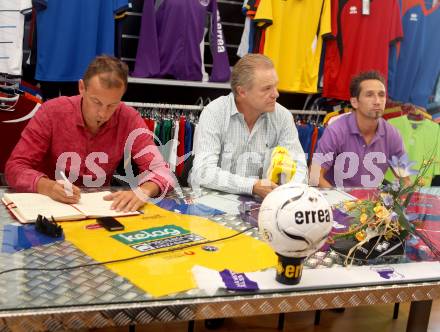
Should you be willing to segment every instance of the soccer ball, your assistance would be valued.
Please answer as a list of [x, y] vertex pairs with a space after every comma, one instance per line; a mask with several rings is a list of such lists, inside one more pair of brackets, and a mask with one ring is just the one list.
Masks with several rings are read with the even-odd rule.
[[316, 189], [303, 184], [298, 184], [288, 183], [277, 188], [267, 195], [263, 201], [259, 211], [258, 222], [260, 234], [261, 238], [269, 244], [274, 250], [277, 253], [287, 257], [307, 257], [316, 251], [324, 244], [327, 237], [332, 228], [333, 220], [331, 208], [324, 196]]

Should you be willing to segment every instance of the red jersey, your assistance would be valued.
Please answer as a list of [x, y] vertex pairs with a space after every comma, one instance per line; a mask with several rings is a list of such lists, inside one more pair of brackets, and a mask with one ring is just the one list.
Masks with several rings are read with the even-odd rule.
[[390, 44], [399, 40], [403, 35], [399, 5], [397, 0], [370, 0], [370, 15], [362, 15], [362, 0], [332, 0], [332, 38], [327, 41], [324, 71], [324, 88], [323, 93], [325, 97], [350, 100], [349, 85], [352, 77], [361, 72], [372, 70], [379, 71], [387, 80], [388, 68], [388, 59]]

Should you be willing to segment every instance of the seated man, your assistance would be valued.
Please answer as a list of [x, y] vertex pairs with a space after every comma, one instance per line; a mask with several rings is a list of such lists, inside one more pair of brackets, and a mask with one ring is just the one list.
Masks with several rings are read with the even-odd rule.
[[319, 142], [312, 162], [310, 174], [310, 184], [322, 187], [376, 187], [382, 183], [385, 173], [389, 166], [389, 162], [394, 155], [400, 159], [405, 152], [401, 137], [397, 130], [382, 118], [386, 101], [385, 80], [379, 73], [373, 71], [360, 74], [352, 79], [350, 86], [350, 102], [355, 111], [337, 120], [328, 126]]
[[288, 110], [276, 102], [279, 95], [277, 90], [278, 78], [271, 60], [265, 56], [257, 54], [248, 54], [238, 61], [232, 71], [231, 83], [232, 93], [218, 98], [206, 106], [200, 117], [195, 136], [194, 147], [194, 160], [190, 182], [193, 187], [202, 186], [231, 193], [242, 194], [254, 194], [264, 198], [277, 185], [269, 180], [262, 180], [270, 163], [272, 150], [278, 146], [286, 148], [289, 152], [290, 158], [296, 160], [296, 174], [292, 180], [298, 182], [305, 182], [307, 177], [307, 168], [304, 153], [301, 147], [293, 118]]
[[130, 160], [132, 155], [140, 173], [139, 177], [131, 176], [128, 181], [132, 190], [120, 191], [107, 196], [106, 199], [113, 200], [112, 208], [121, 211], [134, 211], [141, 207], [149, 197], [154, 197], [165, 192], [173, 186], [173, 177], [153, 141], [152, 136], [147, 130], [145, 123], [137, 111], [120, 101], [127, 88], [128, 67], [117, 58], [106, 56], [98, 56], [88, 67], [79, 85], [80, 95], [71, 97], [61, 97], [45, 102], [40, 108], [24, 130], [6, 165], [5, 172], [6, 180], [11, 187], [20, 191], [41, 193], [61, 202], [72, 204], [78, 202], [80, 197], [80, 186], [95, 187], [109, 184], [112, 176], [121, 159]]

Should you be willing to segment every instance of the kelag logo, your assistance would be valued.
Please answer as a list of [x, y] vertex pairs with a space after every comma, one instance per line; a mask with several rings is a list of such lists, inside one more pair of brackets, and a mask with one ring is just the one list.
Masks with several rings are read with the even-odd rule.
[[150, 228], [142, 230], [131, 232], [114, 235], [112, 237], [117, 240], [125, 244], [129, 245], [161, 239], [180, 235], [189, 234], [189, 231], [175, 225], [164, 225], [166, 226]]
[[166, 226], [150, 228], [142, 230], [114, 235], [111, 237], [139, 252], [145, 252], [153, 250], [169, 248], [174, 246], [197, 242], [205, 239], [201, 236], [175, 225], [164, 225]]

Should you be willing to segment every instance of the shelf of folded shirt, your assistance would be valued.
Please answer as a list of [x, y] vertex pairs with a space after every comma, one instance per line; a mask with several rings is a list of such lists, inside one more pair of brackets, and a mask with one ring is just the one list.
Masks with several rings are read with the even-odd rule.
[[[336, 278], [350, 271], [337, 265], [334, 260], [328, 253], [320, 252], [312, 257], [318, 264], [308, 265], [303, 272], [301, 283], [297, 286], [249, 292], [232, 292], [221, 288], [212, 293], [196, 288], [181, 292], [159, 297], [154, 297], [104, 266], [98, 265], [92, 267], [56, 272], [25, 271], [21, 270], [1, 275], [4, 270], [27, 267], [55, 267], [88, 264], [96, 262], [66, 240], [11, 253], [0, 252], [0, 318], [0, 326], [14, 327], [17, 331], [28, 331], [31, 325], [34, 331], [47, 330], [47, 324], [54, 324], [65, 329], [83, 327], [119, 326], [133, 324], [146, 324], [153, 321], [168, 322], [174, 320], [186, 320], [253, 315], [367, 305], [412, 301], [430, 300], [440, 297], [440, 272], [436, 277], [423, 279], [423, 269], [417, 272], [421, 280], [408, 282], [403, 280], [384, 280], [379, 283], [363, 283], [359, 276], [349, 283], [331, 286], [326, 280]], [[166, 198], [182, 202], [202, 202], [230, 199], [230, 195], [203, 189], [197, 192], [184, 187], [181, 194], [172, 193]], [[237, 214], [228, 213], [222, 215], [208, 216], [212, 221], [237, 231], [242, 231], [249, 228], [250, 224], [241, 220]], [[15, 222], [3, 204], [0, 208], [0, 224], [3, 230], [5, 226]], [[306, 286], [311, 275], [320, 283], [314, 286]], [[244, 234], [251, 236], [258, 237], [255, 227]], [[170, 273], [174, 272], [171, 264], [172, 256], [168, 262]], [[0, 232], [2, 243], [5, 236], [4, 232]], [[9, 189], [2, 187], [0, 194]], [[369, 272], [367, 266], [364, 272]]]
[[195, 87], [208, 88], [219, 89], [230, 90], [231, 88], [229, 82], [223, 83], [214, 82], [194, 81], [190, 81], [170, 79], [152, 78], [148, 78], [128, 77], [128, 83], [141, 84], [151, 84], [158, 85], [177, 86]]

